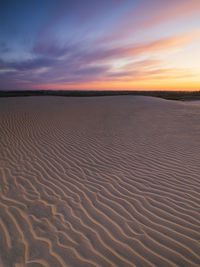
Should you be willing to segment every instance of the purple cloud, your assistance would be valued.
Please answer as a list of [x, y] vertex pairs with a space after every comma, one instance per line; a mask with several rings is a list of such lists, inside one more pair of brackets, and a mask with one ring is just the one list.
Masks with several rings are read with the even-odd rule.
[[3, 69], [7, 68], [12, 69], [19, 71], [34, 70], [35, 70], [42, 67], [47, 67], [55, 65], [56, 62], [57, 61], [49, 58], [34, 58], [36, 59], [31, 59], [23, 61], [7, 62], [0, 61], [0, 68]]
[[56, 41], [54, 40], [46, 40], [44, 41], [40, 40], [40, 41], [36, 43], [37, 44], [33, 47], [33, 51], [32, 52], [37, 55], [39, 55], [46, 56], [51, 58], [63, 56], [68, 54], [72, 54], [73, 51], [76, 51], [76, 48], [73, 46], [68, 44], [66, 45], [58, 45]]

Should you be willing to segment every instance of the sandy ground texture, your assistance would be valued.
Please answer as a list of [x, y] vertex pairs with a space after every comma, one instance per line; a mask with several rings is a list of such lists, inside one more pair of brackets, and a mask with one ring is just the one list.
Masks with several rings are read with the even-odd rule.
[[145, 266], [200, 266], [200, 103], [168, 101], [149, 97], [125, 96], [80, 98], [48, 97], [0, 98], [0, 266], [11, 267], [26, 266], [30, 267], [49, 266], [55, 267], [64, 266]]

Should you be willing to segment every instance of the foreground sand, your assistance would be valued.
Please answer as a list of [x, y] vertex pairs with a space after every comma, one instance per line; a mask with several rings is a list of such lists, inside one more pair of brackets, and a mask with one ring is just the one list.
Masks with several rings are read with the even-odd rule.
[[200, 266], [200, 103], [184, 103], [164, 100], [148, 97], [119, 96], [115, 97], [81, 98], [44, 97], [0, 98], [0, 266], [53, 266], [175, 266]]

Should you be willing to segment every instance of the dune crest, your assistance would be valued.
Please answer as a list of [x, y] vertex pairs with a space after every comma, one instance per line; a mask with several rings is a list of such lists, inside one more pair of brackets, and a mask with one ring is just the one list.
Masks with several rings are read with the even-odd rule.
[[81, 266], [200, 266], [200, 145], [200, 103], [185, 103], [169, 101], [148, 97], [124, 96], [110, 97], [78, 98], [51, 97], [0, 98], [0, 260], [0, 266]]

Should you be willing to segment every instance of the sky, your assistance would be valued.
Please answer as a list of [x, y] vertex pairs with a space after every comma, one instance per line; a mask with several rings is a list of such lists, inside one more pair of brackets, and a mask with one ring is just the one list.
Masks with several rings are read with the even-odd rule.
[[100, 90], [200, 90], [200, 0], [59, 0], [0, 0], [0, 90], [39, 89]]

